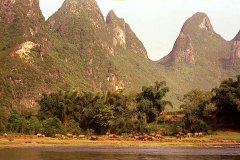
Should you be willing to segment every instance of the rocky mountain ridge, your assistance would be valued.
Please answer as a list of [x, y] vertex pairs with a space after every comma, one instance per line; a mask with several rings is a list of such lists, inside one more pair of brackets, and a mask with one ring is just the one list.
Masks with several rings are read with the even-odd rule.
[[135, 92], [140, 90], [143, 85], [150, 85], [157, 81], [165, 80], [172, 91], [168, 97], [177, 107], [181, 100], [184, 94], [194, 88], [209, 89], [219, 84], [224, 78], [231, 77], [235, 77], [239, 72], [238, 66], [239, 62], [239, 34], [230, 42], [226, 41], [214, 31], [210, 21], [206, 14], [202, 13], [197, 13], [187, 20], [182, 29], [178, 37], [170, 54], [165, 57], [158, 62], [154, 62], [148, 59], [147, 52], [143, 44], [125, 21], [124, 19], [117, 17], [114, 11], [110, 11], [105, 20], [95, 0], [65, 0], [61, 8], [46, 21], [45, 21], [40, 9], [38, 0], [2, 0], [0, 4], [0, 77], [0, 106], [16, 108], [38, 108], [37, 100], [41, 97], [41, 93], [56, 91], [63, 89], [77, 89], [85, 91], [103, 91], [110, 90], [114, 91], [123, 89], [126, 92]]

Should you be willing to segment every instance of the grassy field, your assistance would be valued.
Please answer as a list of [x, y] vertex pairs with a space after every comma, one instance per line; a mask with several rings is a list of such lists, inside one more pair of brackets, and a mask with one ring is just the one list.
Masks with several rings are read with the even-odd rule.
[[0, 139], [0, 147], [54, 147], [58, 147], [62, 146], [67, 147], [73, 146], [90, 147], [129, 147], [222, 147], [229, 146], [240, 147], [240, 132], [228, 131], [220, 131], [215, 133], [212, 135], [208, 135], [201, 138], [189, 138], [177, 139], [174, 137], [165, 137], [161, 139], [153, 141], [138, 141], [131, 138], [124, 138], [110, 139], [105, 136], [100, 136], [99, 140], [93, 141], [86, 139], [65, 139], [63, 140], [55, 138], [38, 138], [35, 136], [30, 136], [12, 137], [14, 136], [2, 137]]

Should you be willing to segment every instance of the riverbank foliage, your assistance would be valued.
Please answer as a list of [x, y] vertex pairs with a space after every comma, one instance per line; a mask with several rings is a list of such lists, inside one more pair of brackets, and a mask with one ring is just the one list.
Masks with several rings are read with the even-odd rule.
[[74, 91], [60, 91], [55, 93], [43, 94], [42, 99], [38, 102], [40, 106], [38, 113], [30, 112], [21, 113], [14, 110], [8, 113], [5, 109], [1, 109], [0, 120], [0, 128], [1, 132], [6, 132], [28, 134], [33, 134], [42, 133], [48, 136], [52, 136], [57, 133], [62, 134], [70, 133], [77, 134], [104, 134], [107, 132], [123, 135], [133, 133], [159, 133], [163, 135], [175, 135], [180, 132], [186, 133], [193, 132], [210, 132], [217, 129], [239, 129], [240, 105], [240, 75], [236, 80], [230, 79], [223, 81], [219, 87], [209, 91], [193, 90], [185, 95], [179, 111], [170, 113], [165, 111], [165, 106], [172, 106], [171, 102], [165, 100], [165, 96], [170, 91], [165, 82], [157, 82], [153, 85], [148, 87], [144, 86], [141, 92], [136, 94], [126, 95], [123, 91], [98, 93]]

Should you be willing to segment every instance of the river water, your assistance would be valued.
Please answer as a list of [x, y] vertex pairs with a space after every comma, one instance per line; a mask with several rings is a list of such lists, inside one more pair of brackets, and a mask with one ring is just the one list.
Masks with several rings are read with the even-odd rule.
[[99, 147], [53, 147], [46, 147], [41, 148], [29, 148], [7, 149], [0, 149], [0, 160], [159, 160], [157, 159], [164, 160], [219, 160], [221, 159], [226, 160], [240, 160], [240, 148], [228, 147], [230, 148], [121, 148]]

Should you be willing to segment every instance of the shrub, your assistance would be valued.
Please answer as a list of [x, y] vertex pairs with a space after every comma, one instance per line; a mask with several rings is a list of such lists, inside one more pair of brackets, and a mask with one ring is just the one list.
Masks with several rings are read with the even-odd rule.
[[149, 123], [151, 124], [147, 124], [146, 127], [145, 127], [147, 132], [150, 133], [159, 131], [161, 129], [161, 125], [160, 125], [156, 123]]
[[79, 127], [79, 123], [75, 122], [77, 121], [71, 120], [70, 120], [67, 125], [66, 130], [68, 133], [76, 134], [80, 134], [81, 132], [81, 128]]
[[161, 134], [165, 136], [173, 136], [182, 131], [182, 127], [177, 124], [166, 124], [162, 126], [160, 130]]
[[94, 134], [94, 130], [92, 129], [87, 129], [86, 131], [86, 135], [89, 136], [93, 135]]
[[65, 132], [63, 125], [59, 119], [55, 117], [50, 117], [52, 118], [48, 118], [48, 119], [43, 121], [43, 126], [45, 135], [48, 136], [54, 136], [56, 134], [64, 134]]

